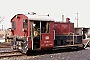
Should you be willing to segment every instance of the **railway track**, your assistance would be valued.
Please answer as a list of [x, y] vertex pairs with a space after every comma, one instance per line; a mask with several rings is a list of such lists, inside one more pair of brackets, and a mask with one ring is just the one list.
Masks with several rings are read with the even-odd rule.
[[0, 58], [5, 57], [11, 57], [16, 56], [20, 56], [25, 55], [17, 51], [14, 51], [10, 48], [0, 48]]
[[25, 54], [19, 53], [21, 52], [13, 51], [11, 48], [10, 43], [0, 43], [0, 58], [5, 57], [10, 57], [17, 56], [21, 56]]
[[13, 51], [11, 52], [0, 52], [0, 58], [7, 57], [13, 57], [17, 56], [21, 56], [25, 55], [19, 52]]
[[8, 43], [5, 42], [3, 43], [0, 42], [0, 48], [8, 48], [6, 47], [10, 48], [11, 47], [10, 42]]

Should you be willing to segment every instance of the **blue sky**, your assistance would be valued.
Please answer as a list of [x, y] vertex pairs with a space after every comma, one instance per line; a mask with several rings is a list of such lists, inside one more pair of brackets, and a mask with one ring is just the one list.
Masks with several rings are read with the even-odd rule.
[[29, 12], [35, 12], [39, 15], [45, 15], [50, 14], [50, 17], [54, 18], [54, 20], [58, 20], [58, 21], [60, 20], [61, 22], [62, 17], [60, 16], [64, 15], [66, 19], [66, 17], [68, 17], [72, 20], [71, 21], [75, 23], [75, 26], [78, 26], [76, 25], [76, 21], [75, 19], [77, 11], [79, 13], [78, 16], [79, 23], [79, 27], [84, 27], [82, 26], [86, 27], [90, 27], [90, 22], [89, 24], [90, 16], [90, 4], [89, 0], [0, 0], [0, 16], [3, 16], [1, 17], [5, 16], [4, 21], [3, 20], [1, 24], [0, 25], [0, 29], [3, 24], [4, 28], [4, 29], [10, 27], [11, 27], [10, 20], [15, 14], [20, 14], [18, 13], [22, 14], [20, 13], [24, 14], [22, 13], [27, 14]]

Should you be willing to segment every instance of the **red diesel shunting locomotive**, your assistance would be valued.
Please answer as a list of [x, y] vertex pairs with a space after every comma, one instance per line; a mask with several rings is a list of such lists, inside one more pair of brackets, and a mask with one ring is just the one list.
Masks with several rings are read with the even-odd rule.
[[74, 35], [74, 23], [71, 23], [69, 20], [69, 18], [65, 19], [68, 21], [66, 22], [55, 22], [54, 20], [47, 16], [42, 16], [34, 14], [19, 14], [15, 15], [11, 20], [11, 22], [12, 28], [11, 26], [12, 35], [13, 36], [7, 37], [11, 39], [11, 43], [12, 47], [14, 50], [19, 50], [23, 52], [21, 53], [26, 53], [28, 49], [29, 50], [40, 50], [49, 49], [53, 49], [63, 47], [82, 47], [82, 35]]

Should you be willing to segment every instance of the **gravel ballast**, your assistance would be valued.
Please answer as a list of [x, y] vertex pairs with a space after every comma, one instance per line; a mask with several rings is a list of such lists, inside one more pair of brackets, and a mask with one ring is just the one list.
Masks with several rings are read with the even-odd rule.
[[[19, 56], [15, 57], [17, 56], [13, 57], [8, 57], [0, 58], [0, 60], [90, 60], [90, 49], [86, 49], [84, 50], [74, 51], [70, 51], [66, 52], [68, 51], [64, 52], [66, 51], [62, 52], [60, 51], [59, 53], [59, 51], [54, 53], [50, 53], [48, 54], [47, 52], [43, 54], [32, 55], [28, 56], [27, 55]], [[40, 54], [40, 51], [39, 52]]]

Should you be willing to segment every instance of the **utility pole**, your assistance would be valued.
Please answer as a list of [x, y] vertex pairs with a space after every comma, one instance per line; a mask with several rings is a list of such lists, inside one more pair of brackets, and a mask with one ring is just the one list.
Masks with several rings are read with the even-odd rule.
[[[5, 15], [4, 17], [0, 16], [0, 25], [3, 20], [4, 22]], [[3, 24], [2, 26], [2, 31], [3, 29]]]
[[78, 27], [78, 11], [76, 14], [77, 18], [76, 16], [77, 24], [77, 29]]
[[2, 32], [3, 30], [3, 24], [2, 26]]

